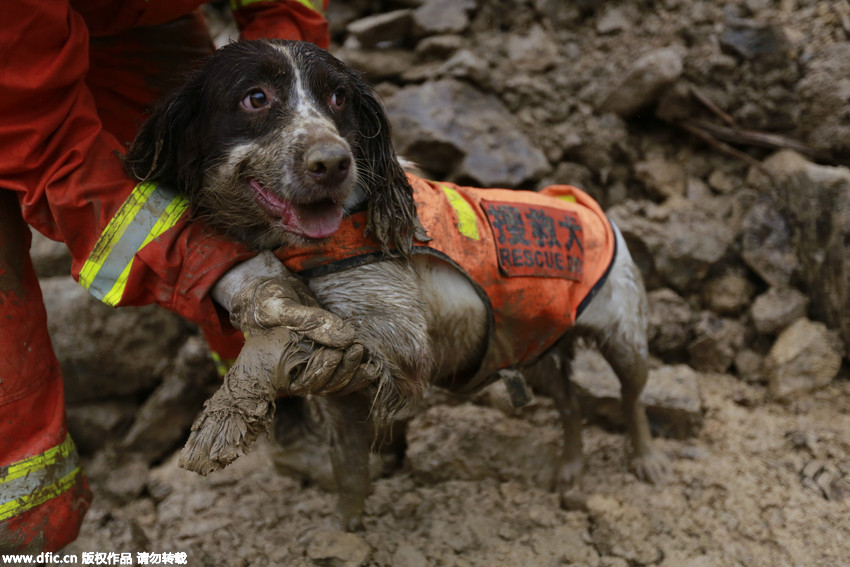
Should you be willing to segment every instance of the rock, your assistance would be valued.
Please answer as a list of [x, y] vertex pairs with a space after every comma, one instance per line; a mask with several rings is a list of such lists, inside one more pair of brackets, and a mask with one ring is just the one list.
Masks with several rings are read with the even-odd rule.
[[706, 307], [722, 315], [729, 316], [737, 316], [750, 305], [752, 296], [755, 290], [753, 283], [744, 275], [736, 271], [730, 271], [709, 280], [703, 288], [703, 300]]
[[734, 234], [724, 221], [713, 212], [683, 198], [670, 198], [661, 206], [645, 201], [633, 201], [616, 205], [608, 210], [608, 215], [622, 231], [631, 252], [645, 277], [650, 288], [656, 287], [656, 277], [661, 279], [660, 285], [667, 285], [679, 292], [693, 291], [699, 288], [708, 273], [725, 255], [734, 239]]
[[367, 50], [344, 47], [336, 51], [335, 55], [340, 59], [363, 73], [366, 79], [372, 82], [377, 82], [398, 77], [409, 70], [413, 65], [416, 55], [407, 49], [392, 48]]
[[71, 270], [72, 258], [67, 246], [63, 243], [52, 240], [43, 235], [36, 230], [32, 230], [32, 241], [30, 253], [36, 273], [39, 278], [63, 276], [70, 276]]
[[190, 337], [177, 353], [175, 362], [165, 374], [161, 383], [145, 401], [137, 413], [130, 429], [124, 437], [121, 444], [123, 448], [142, 455], [150, 462], [160, 460], [186, 440], [191, 424], [205, 401], [219, 385], [218, 375], [205, 342], [201, 337]]
[[699, 375], [689, 366], [682, 364], [665, 366], [650, 370], [648, 381], [642, 398], [647, 409], [647, 413], [654, 429], [659, 434], [670, 438], [683, 439], [696, 436], [702, 427], [704, 415], [699, 385]]
[[687, 301], [670, 288], [659, 288], [648, 293], [649, 306], [648, 329], [649, 344], [651, 352], [663, 355], [674, 355], [683, 353], [692, 338], [692, 331], [695, 315]]
[[764, 378], [763, 357], [753, 350], [744, 348], [735, 355], [734, 366], [739, 378], [749, 383], [761, 383]]
[[138, 403], [130, 400], [108, 400], [104, 401], [85, 402], [77, 404], [69, 404], [66, 410], [66, 417], [69, 430], [79, 451], [83, 454], [90, 455], [96, 452], [110, 442], [118, 440], [132, 422], [135, 414], [138, 409]]
[[393, 554], [392, 559], [392, 563], [393, 567], [428, 567], [429, 563], [427, 557], [420, 551], [411, 545], [402, 542]]
[[695, 328], [695, 337], [688, 347], [689, 361], [694, 368], [701, 371], [722, 373], [729, 369], [733, 362], [738, 351], [744, 344], [746, 328], [736, 320], [723, 318], [711, 312], [706, 311], [701, 313]]
[[[697, 435], [703, 423], [702, 401], [698, 381], [698, 374], [686, 365], [673, 365], [651, 370], [641, 399], [645, 405], [648, 417], [654, 429], [664, 436], [681, 439]], [[577, 352], [573, 368], [572, 380], [584, 415], [591, 420], [604, 425], [621, 427], [623, 423], [621, 404], [620, 383], [613, 371], [601, 355], [594, 350], [582, 349]]]
[[415, 34], [420, 37], [442, 34], [459, 34], [465, 31], [469, 25], [469, 19], [468, 12], [475, 7], [475, 0], [427, 0], [413, 12], [413, 29]]
[[413, 419], [408, 426], [406, 459], [408, 467], [414, 476], [428, 483], [435, 483], [453, 480], [477, 480], [493, 478], [503, 481], [514, 480], [537, 486], [549, 486], [558, 460], [558, 447], [562, 434], [559, 427], [541, 427], [524, 420], [505, 416], [500, 410], [469, 404], [455, 406], [434, 406]]
[[841, 343], [834, 331], [829, 331], [823, 323], [814, 322], [802, 317], [780, 334], [765, 360], [765, 369], [769, 382], [769, 393], [778, 400], [788, 400], [796, 395], [805, 393], [828, 384], [836, 377], [841, 366], [843, 351]]
[[430, 173], [443, 178], [472, 180], [484, 186], [516, 187], [531, 179], [541, 176], [549, 167], [548, 162], [540, 150], [523, 134], [517, 121], [496, 97], [484, 94], [468, 84], [448, 79], [415, 86], [408, 86], [401, 89], [387, 101], [387, 109], [394, 127], [393, 132], [398, 151], [419, 164]]
[[801, 102], [800, 113], [797, 123], [808, 144], [821, 154], [836, 156], [835, 162], [847, 163], [847, 156], [850, 156], [850, 106], [847, 102], [850, 91], [850, 42], [840, 41], [825, 46], [812, 57], [803, 68], [804, 75], [795, 83], [796, 95]]
[[791, 47], [782, 29], [776, 26], [760, 23], [755, 21], [735, 18], [729, 18], [719, 38], [721, 48], [747, 60], [754, 60], [767, 63], [778, 63], [789, 56]]
[[391, 42], [396, 43], [402, 40], [410, 30], [412, 22], [412, 9], [402, 9], [389, 12], [376, 14], [351, 22], [347, 27], [347, 31], [356, 38], [362, 48], [370, 49], [383, 42]]
[[742, 222], [741, 256], [745, 263], [770, 285], [777, 287], [787, 287], [797, 266], [797, 260], [791, 241], [791, 236], [788, 224], [773, 200], [766, 196], [759, 196]]
[[633, 10], [627, 7], [613, 6], [609, 6], [597, 21], [596, 26], [596, 31], [601, 34], [610, 34], [624, 31], [634, 26], [634, 20], [637, 15]]
[[671, 161], [661, 154], [655, 153], [645, 160], [635, 164], [635, 174], [637, 178], [651, 194], [663, 198], [675, 196], [684, 196], [687, 182], [687, 173], [682, 165]]
[[722, 194], [729, 194], [739, 190], [744, 181], [722, 169], [715, 169], [709, 176], [708, 181], [708, 185], [715, 191]]
[[682, 57], [674, 48], [665, 48], [653, 51], [638, 59], [625, 74], [624, 78], [613, 87], [602, 99], [598, 107], [599, 112], [612, 112], [622, 117], [628, 117], [655, 103], [666, 89], [676, 81], [682, 73], [683, 69]]
[[554, 66], [558, 59], [559, 54], [556, 42], [546, 30], [540, 25], [535, 25], [529, 31], [527, 35], [509, 35], [507, 43], [507, 56], [511, 63], [515, 67], [514, 72], [540, 73]]
[[761, 334], [775, 335], [806, 314], [809, 299], [796, 289], [788, 287], [770, 287], [768, 291], [756, 297], [751, 307], [750, 312], [756, 330]]
[[812, 163], [793, 151], [783, 150], [769, 157], [764, 163], [775, 179], [773, 197], [789, 227], [800, 276], [805, 283], [805, 290], [810, 299], [809, 313], [813, 318], [824, 322], [831, 328], [837, 329], [845, 344], [845, 349], [850, 349], [850, 290], [850, 248], [846, 244], [850, 239], [850, 168], [824, 166]]
[[319, 531], [314, 534], [307, 547], [306, 553], [308, 558], [312, 560], [318, 565], [329, 567], [359, 567], [367, 562], [371, 556], [373, 550], [362, 537], [356, 534], [337, 531]]
[[97, 301], [69, 276], [61, 278], [47, 278], [41, 282], [48, 315], [48, 327], [53, 345], [61, 366], [66, 388], [66, 398], [70, 404], [83, 401], [126, 397], [149, 392], [159, 383], [163, 371], [174, 357], [188, 334], [188, 328], [180, 317], [156, 306], [113, 308]]
[[459, 35], [447, 34], [427, 37], [417, 43], [415, 50], [420, 59], [426, 60], [429, 59], [444, 60], [460, 49], [464, 44], [464, 38]]

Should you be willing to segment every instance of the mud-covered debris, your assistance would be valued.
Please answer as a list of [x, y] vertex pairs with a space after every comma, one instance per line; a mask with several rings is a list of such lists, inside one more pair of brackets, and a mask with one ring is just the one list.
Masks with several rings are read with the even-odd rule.
[[46, 278], [41, 283], [48, 316], [48, 327], [55, 352], [61, 364], [68, 403], [144, 396], [160, 382], [164, 371], [190, 333], [188, 326], [180, 317], [156, 306], [126, 307], [118, 310], [98, 301], [69, 276]]
[[797, 266], [796, 254], [792, 246], [790, 227], [774, 201], [765, 195], [760, 195], [742, 222], [741, 256], [745, 263], [757, 273], [765, 282], [776, 287], [786, 287], [790, 285], [792, 275]]
[[416, 35], [421, 37], [446, 33], [455, 34], [464, 32], [470, 24], [469, 11], [475, 7], [475, 0], [425, 0], [420, 7], [413, 12], [413, 28]]
[[159, 460], [172, 452], [185, 439], [193, 420], [201, 409], [205, 399], [213, 393], [213, 389], [218, 383], [218, 376], [206, 344], [200, 337], [190, 337], [181, 348], [172, 367], [166, 372], [162, 382], [146, 400], [139, 410], [132, 425], [121, 442], [122, 448], [144, 455], [151, 462]]
[[743, 59], [769, 63], [777, 62], [787, 57], [791, 47], [782, 29], [777, 26], [748, 19], [728, 18], [723, 31], [719, 38], [720, 45], [724, 49]]
[[707, 281], [703, 289], [702, 298], [706, 307], [724, 316], [738, 316], [751, 304], [753, 295], [755, 291], [755, 286], [747, 275], [738, 270], [729, 270]]
[[694, 329], [694, 338], [688, 347], [689, 363], [698, 370], [710, 372], [726, 372], [731, 366], [739, 349], [743, 347], [746, 336], [746, 329], [743, 324], [736, 320], [722, 317], [710, 311], [703, 311], [700, 315]]
[[412, 22], [412, 9], [402, 9], [389, 12], [376, 14], [351, 22], [347, 27], [347, 32], [357, 39], [362, 48], [371, 48], [383, 42], [397, 43], [404, 39], [410, 29]]
[[835, 332], [828, 330], [823, 323], [814, 322], [802, 317], [780, 334], [770, 351], [765, 361], [766, 374], [769, 380], [769, 390], [774, 399], [785, 400], [829, 384], [837, 375], [840, 369], [843, 352], [842, 344]]
[[692, 338], [694, 320], [696, 316], [688, 302], [673, 290], [669, 288], [659, 288], [648, 293], [649, 306], [648, 337], [651, 352], [658, 355], [675, 357], [681, 356]]
[[70, 405], [66, 408], [66, 417], [69, 430], [79, 451], [84, 454], [92, 454], [110, 442], [118, 441], [134, 418], [138, 409], [138, 403], [131, 399], [109, 400], [81, 402]]
[[649, 53], [638, 59], [626, 73], [623, 79], [611, 88], [602, 99], [598, 107], [600, 112], [612, 112], [624, 117], [629, 117], [656, 102], [666, 89], [676, 81], [682, 73], [683, 69], [682, 57], [677, 49], [671, 48], [664, 48]]
[[[415, 86], [404, 87], [387, 101], [387, 109], [394, 126], [393, 132], [398, 151], [419, 164], [427, 171], [442, 177], [470, 179], [484, 186], [518, 187], [548, 170], [549, 164], [542, 152], [522, 132], [516, 119], [498, 99], [464, 83], [454, 80], [446, 79]], [[464, 108], [465, 112], [459, 114], [452, 112], [450, 108]]]
[[[697, 435], [703, 423], [703, 410], [697, 372], [685, 365], [673, 365], [650, 370], [646, 387], [641, 397], [654, 431], [667, 437], [683, 439]], [[574, 384], [582, 412], [591, 421], [608, 426], [621, 426], [623, 422], [621, 403], [621, 386], [611, 368], [597, 351], [582, 348], [577, 353], [571, 378]]]
[[654, 152], [644, 160], [635, 164], [635, 173], [638, 180], [642, 182], [645, 188], [654, 196], [662, 198], [677, 196], [681, 197], [685, 194], [687, 179], [687, 172], [681, 164], [667, 158], [659, 152]]
[[756, 297], [751, 306], [750, 313], [756, 330], [760, 333], [768, 335], [776, 335], [795, 321], [805, 315], [808, 304], [808, 299], [802, 292], [790, 287], [771, 287], [765, 292]]
[[360, 536], [356, 534], [338, 531], [319, 531], [314, 533], [307, 547], [307, 556], [317, 564], [326, 567], [359, 567], [368, 561], [372, 553], [370, 545]]

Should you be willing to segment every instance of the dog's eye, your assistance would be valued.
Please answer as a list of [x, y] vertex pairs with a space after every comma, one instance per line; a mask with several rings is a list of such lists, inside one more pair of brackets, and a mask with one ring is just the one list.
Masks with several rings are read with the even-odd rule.
[[241, 104], [243, 107], [250, 111], [258, 110], [267, 107], [269, 104], [269, 98], [263, 90], [258, 89], [250, 92], [242, 99]]
[[329, 101], [330, 106], [335, 109], [340, 109], [344, 106], [346, 101], [345, 92], [341, 90], [337, 90], [330, 96]]

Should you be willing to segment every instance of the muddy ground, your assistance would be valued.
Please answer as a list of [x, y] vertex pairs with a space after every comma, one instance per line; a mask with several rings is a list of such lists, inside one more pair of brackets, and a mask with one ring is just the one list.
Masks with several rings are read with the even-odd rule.
[[[557, 416], [544, 395], [518, 413], [491, 401], [437, 403], [409, 425], [406, 452], [376, 480], [361, 533], [347, 534], [336, 529], [333, 497], [314, 470], [314, 482], [276, 473], [274, 449], [265, 441], [229, 468], [204, 478], [176, 468], [175, 446], [162, 442], [158, 452], [125, 437], [139, 407], [158, 385], [150, 382], [93, 402], [73, 393], [82, 383], [71, 380], [69, 398], [96, 498], [79, 538], [67, 551], [187, 552], [190, 565], [229, 566], [638, 566], [850, 566], [850, 388], [847, 360], [818, 377], [778, 376], [777, 339], [800, 317], [824, 324], [818, 344], [805, 347], [819, 361], [846, 351], [850, 228], [847, 215], [850, 144], [850, 4], [846, 0], [618, 1], [491, 0], [335, 2], [333, 51], [366, 71], [390, 107], [400, 148], [435, 176], [473, 183], [534, 189], [554, 180], [583, 186], [616, 213], [638, 255], [654, 306], [652, 355], [654, 369], [692, 367], [696, 382], [696, 427], [665, 432], [656, 442], [670, 460], [668, 480], [658, 487], [642, 483], [626, 470], [623, 432], [590, 419], [585, 431], [586, 471], [574, 498], [563, 505], [547, 486], [560, 440]], [[782, 173], [792, 161], [811, 186], [828, 178], [810, 235], [804, 228], [803, 206], [787, 195]], [[769, 316], [754, 305], [776, 295], [802, 299], [795, 315], [778, 313], [792, 301], [780, 301]], [[195, 391], [180, 408], [198, 409], [200, 385]], [[801, 375], [819, 363], [803, 363], [794, 371]], [[174, 417], [174, 428], [186, 428], [186, 419]], [[777, 176], [765, 182], [764, 163]], [[386, 22], [362, 18], [387, 13]], [[685, 243], [671, 253], [669, 242]]]

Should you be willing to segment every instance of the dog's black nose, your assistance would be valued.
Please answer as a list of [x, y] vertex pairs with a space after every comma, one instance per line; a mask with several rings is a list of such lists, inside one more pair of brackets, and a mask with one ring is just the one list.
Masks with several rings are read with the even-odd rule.
[[320, 183], [330, 185], [337, 184], [345, 180], [350, 170], [352, 158], [348, 148], [340, 144], [328, 144], [324, 143], [315, 145], [305, 153], [305, 167], [312, 178]]

